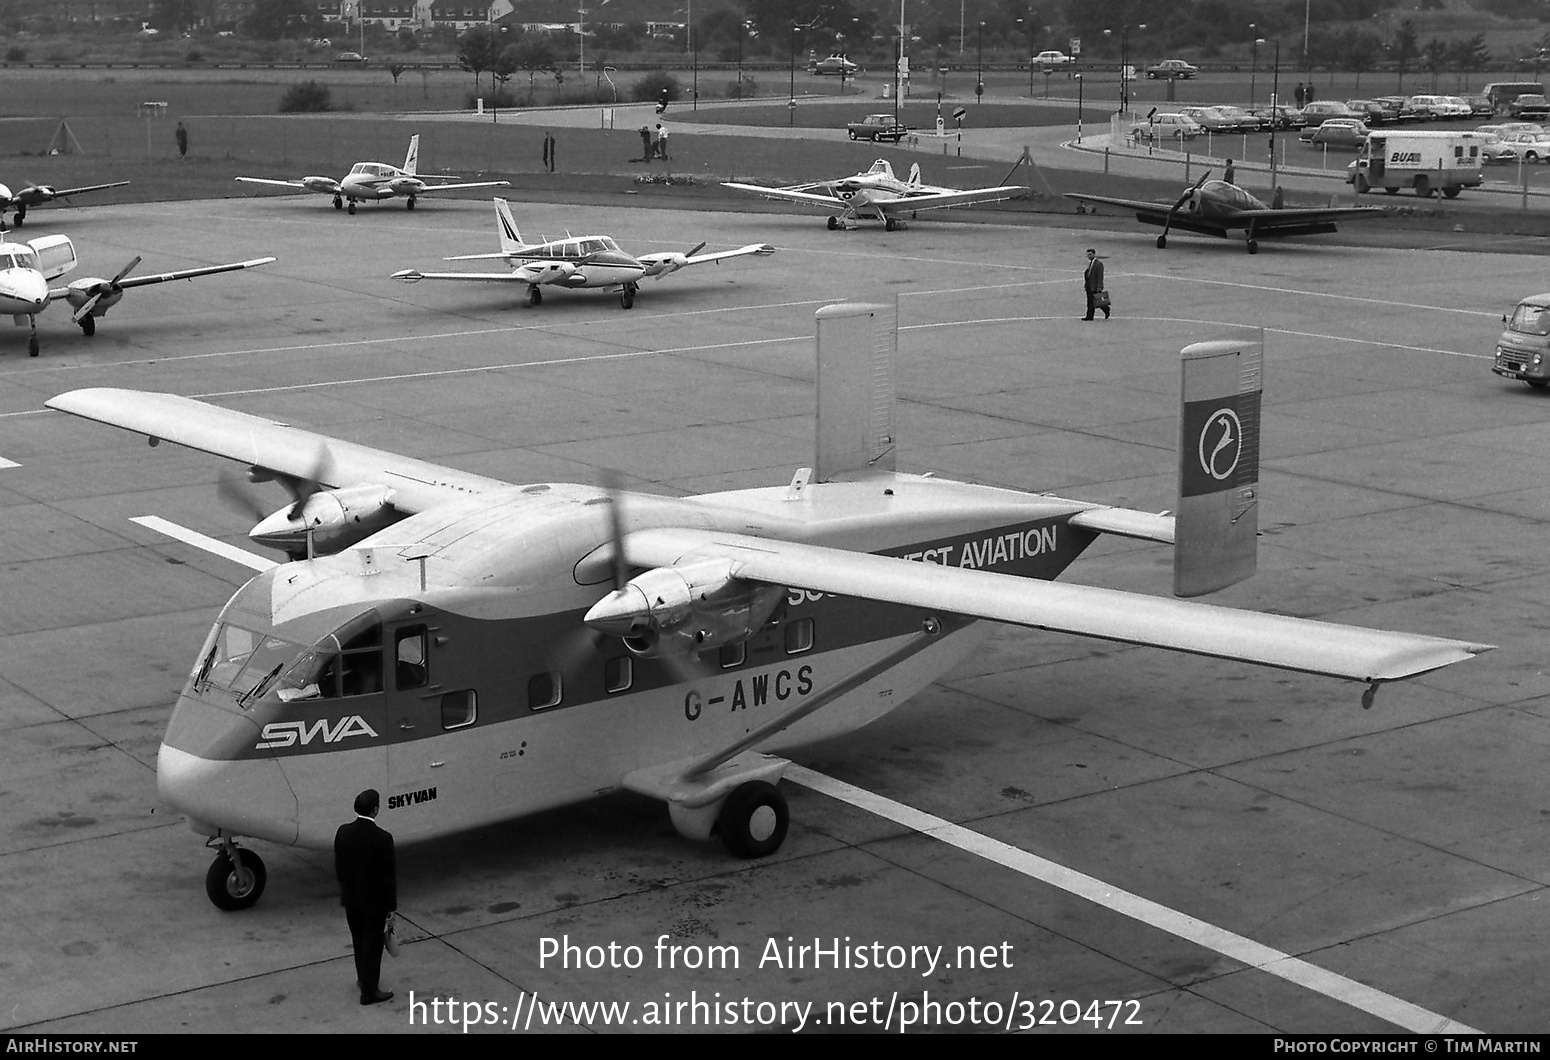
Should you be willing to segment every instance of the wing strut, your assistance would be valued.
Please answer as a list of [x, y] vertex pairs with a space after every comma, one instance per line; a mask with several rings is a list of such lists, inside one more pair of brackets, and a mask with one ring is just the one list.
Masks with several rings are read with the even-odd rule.
[[943, 628], [940, 620], [934, 616], [924, 619], [921, 630], [885, 656], [836, 683], [815, 697], [758, 727], [736, 742], [694, 762], [681, 775], [681, 780], [690, 781], [698, 779], [734, 757], [852, 691], [922, 650], [940, 635]]

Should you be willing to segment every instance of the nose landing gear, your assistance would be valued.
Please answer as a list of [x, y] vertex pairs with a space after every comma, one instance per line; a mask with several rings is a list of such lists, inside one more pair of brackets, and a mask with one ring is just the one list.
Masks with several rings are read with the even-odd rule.
[[254, 852], [240, 849], [234, 841], [226, 837], [211, 841], [210, 845], [219, 845], [220, 849], [206, 873], [206, 892], [213, 904], [222, 911], [237, 911], [251, 907], [263, 893], [267, 880], [267, 871], [262, 859]]

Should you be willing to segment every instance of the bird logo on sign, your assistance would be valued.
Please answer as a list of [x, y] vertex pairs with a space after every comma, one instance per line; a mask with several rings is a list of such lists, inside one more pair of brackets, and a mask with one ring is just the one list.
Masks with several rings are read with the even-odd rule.
[[1201, 468], [1209, 476], [1218, 481], [1226, 480], [1237, 467], [1242, 453], [1242, 429], [1237, 414], [1230, 408], [1222, 408], [1211, 414], [1201, 432], [1198, 443], [1198, 455]]

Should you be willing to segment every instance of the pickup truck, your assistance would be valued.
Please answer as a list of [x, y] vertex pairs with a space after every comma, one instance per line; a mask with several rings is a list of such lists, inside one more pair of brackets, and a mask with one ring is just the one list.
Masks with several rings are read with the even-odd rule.
[[873, 141], [891, 140], [897, 143], [909, 132], [908, 128], [897, 120], [892, 114], [873, 114], [860, 121], [848, 123], [847, 130], [851, 140], [867, 139]]

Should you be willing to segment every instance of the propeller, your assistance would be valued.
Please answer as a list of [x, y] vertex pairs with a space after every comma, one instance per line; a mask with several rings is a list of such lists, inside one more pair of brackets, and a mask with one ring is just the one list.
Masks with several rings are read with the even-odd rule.
[[602, 484], [607, 500], [609, 528], [609, 543], [612, 556], [613, 590], [619, 591], [628, 582], [628, 566], [625, 555], [623, 539], [624, 535], [623, 525], [621, 477], [616, 470], [606, 469], [602, 476]]
[[704, 249], [707, 244], [706, 240], [702, 242], [687, 252], [684, 256], [686, 259], [692, 257]]
[[222, 503], [235, 512], [248, 517], [255, 523], [260, 521], [268, 514], [258, 493], [248, 478], [227, 467], [223, 466], [220, 471], [216, 485], [217, 497]]
[[1208, 178], [1211, 172], [1208, 168], [1191, 187], [1187, 188], [1166, 215], [1162, 233], [1158, 238], [1158, 248], [1164, 247], [1172, 218], [1197, 191], [1201, 188]]
[[103, 284], [99, 284], [96, 290], [91, 295], [72, 316], [72, 321], [78, 323], [87, 316], [102, 297], [118, 288], [118, 284], [141, 262], [142, 258], [137, 255], [110, 280]]
[[301, 517], [307, 500], [316, 493], [327, 488], [326, 483], [334, 478], [334, 468], [331, 455], [326, 445], [320, 442], [309, 475], [302, 477], [286, 475], [280, 477], [280, 481], [292, 495], [293, 503], [287, 517], [294, 522]]

